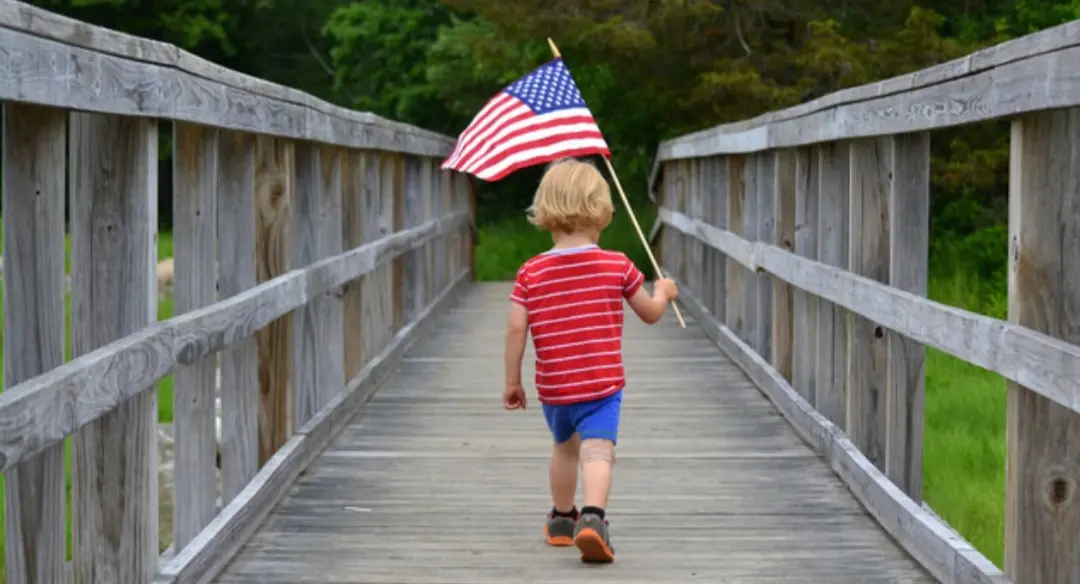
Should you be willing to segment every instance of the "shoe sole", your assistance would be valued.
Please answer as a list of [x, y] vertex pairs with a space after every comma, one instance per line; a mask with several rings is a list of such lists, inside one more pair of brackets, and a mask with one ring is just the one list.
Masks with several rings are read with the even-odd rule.
[[552, 536], [547, 525], [544, 525], [544, 534], [548, 544], [557, 547], [566, 547], [574, 545], [574, 539], [568, 536]]
[[615, 557], [613, 550], [606, 544], [601, 536], [593, 528], [583, 528], [574, 539], [574, 543], [581, 552], [581, 561], [586, 562], [596, 562], [609, 563], [614, 561]]

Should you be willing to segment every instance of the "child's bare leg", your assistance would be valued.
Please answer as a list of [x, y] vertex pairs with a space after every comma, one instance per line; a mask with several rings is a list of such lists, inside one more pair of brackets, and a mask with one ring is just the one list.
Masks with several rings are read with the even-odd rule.
[[574, 510], [574, 501], [577, 489], [580, 441], [576, 432], [570, 439], [563, 443], [554, 445], [550, 465], [549, 479], [554, 509], [561, 512], [570, 512]]
[[587, 507], [599, 509], [606, 509], [608, 499], [612, 482], [613, 468], [615, 459], [613, 442], [606, 439], [585, 439], [581, 444], [582, 477], [584, 498], [583, 509]]

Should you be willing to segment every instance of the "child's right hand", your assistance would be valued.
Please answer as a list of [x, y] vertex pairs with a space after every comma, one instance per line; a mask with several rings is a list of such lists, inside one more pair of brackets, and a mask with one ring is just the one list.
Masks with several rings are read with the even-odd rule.
[[526, 394], [521, 384], [509, 384], [504, 391], [503, 398], [503, 402], [504, 408], [508, 410], [521, 409], [526, 409]]
[[655, 282], [655, 296], [662, 299], [666, 302], [676, 299], [678, 295], [677, 287], [674, 280], [666, 278], [661, 278]]

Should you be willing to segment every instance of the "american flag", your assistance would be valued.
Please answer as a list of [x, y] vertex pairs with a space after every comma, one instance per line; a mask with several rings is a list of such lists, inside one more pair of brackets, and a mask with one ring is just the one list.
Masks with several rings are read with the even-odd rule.
[[529, 73], [501, 91], [486, 104], [459, 137], [452, 153], [442, 164], [441, 168], [470, 173], [485, 181], [496, 181], [521, 168], [544, 163], [563, 157], [597, 154], [611, 156], [605, 140], [562, 59], [557, 58]]

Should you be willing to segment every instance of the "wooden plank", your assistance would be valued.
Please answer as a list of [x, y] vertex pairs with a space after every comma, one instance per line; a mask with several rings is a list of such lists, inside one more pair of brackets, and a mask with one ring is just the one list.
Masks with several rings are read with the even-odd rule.
[[[891, 138], [870, 138], [850, 143], [850, 165], [848, 269], [853, 273], [881, 282], [887, 282], [889, 273], [889, 185], [892, 174]], [[888, 364], [887, 342], [884, 327], [856, 313], [848, 313], [847, 358], [847, 392], [846, 429], [852, 440], [875, 466], [884, 470], [885, 446], [885, 400]]]
[[[318, 402], [320, 409], [343, 390], [345, 382], [343, 358], [344, 345], [343, 306], [342, 288], [336, 288], [316, 298], [313, 303], [319, 320], [317, 345], [320, 355], [318, 374]], [[320, 170], [321, 184], [317, 194], [317, 223], [318, 227], [317, 254], [318, 259], [332, 258], [342, 253], [343, 248], [342, 227], [342, 157], [345, 153], [340, 149], [332, 147], [322, 147], [320, 154]]]
[[[222, 349], [235, 340], [247, 337], [315, 298], [360, 276], [443, 233], [460, 228], [468, 223], [468, 216], [462, 211], [442, 219], [400, 232], [306, 268], [292, 271], [283, 276], [210, 306], [137, 331], [70, 362], [0, 393], [0, 473], [65, 438], [76, 430], [104, 416], [177, 369]], [[54, 414], [58, 410], [71, 413], [58, 420]]]
[[[825, 264], [845, 268], [848, 260], [849, 172], [849, 144], [845, 143], [823, 144], [817, 148], [818, 158], [819, 201], [817, 231], [817, 243], [818, 261]], [[845, 376], [846, 314], [844, 310], [829, 302], [820, 301], [818, 306], [817, 365], [814, 406], [830, 421], [844, 427], [846, 396]]]
[[[686, 213], [690, 178], [689, 171], [690, 160], [680, 160], [674, 164], [675, 176], [672, 207], [679, 212]], [[673, 257], [679, 279], [686, 281], [689, 268], [688, 250], [691, 244], [690, 240], [680, 234], [675, 234], [675, 239], [673, 245]]]
[[[220, 130], [219, 135], [218, 195], [217, 199], [218, 265], [218, 293], [223, 301], [257, 286], [256, 264], [255, 161], [255, 139], [251, 135]], [[259, 467], [258, 450], [259, 379], [258, 374], [258, 350], [255, 337], [248, 336], [223, 349], [220, 355], [221, 379], [221, 453], [222, 499], [225, 505], [232, 501], [255, 475]]]
[[[366, 200], [365, 191], [368, 170], [367, 166], [371, 161], [371, 154], [359, 151], [345, 152], [341, 168], [341, 196], [342, 244], [345, 249], [352, 249], [365, 243]], [[370, 336], [364, 334], [366, 327], [364, 308], [366, 301], [363, 291], [366, 286], [367, 277], [344, 284], [343, 290], [343, 329], [344, 351], [343, 371], [345, 379], [350, 379], [357, 374], [364, 364], [365, 342], [369, 342]]]
[[[747, 293], [747, 272], [738, 262], [726, 261], [726, 291], [725, 295], [726, 305], [725, 310], [727, 326], [740, 338], [745, 338], [748, 327], [744, 304]], [[745, 168], [749, 162], [745, 157], [732, 156], [727, 157], [728, 199], [727, 226], [733, 235], [742, 235], [746, 232], [744, 220], [747, 190], [745, 180]]]
[[367, 113], [337, 107], [298, 90], [282, 87], [214, 64], [165, 43], [139, 38], [66, 18], [13, 0], [0, 1], [0, 46], [19, 48], [18, 66], [4, 74], [4, 78], [18, 81], [0, 88], [0, 99], [54, 105], [60, 107], [123, 115], [162, 118], [281, 137], [354, 147], [436, 156], [449, 155], [454, 142], [452, 138]]
[[[320, 370], [325, 354], [321, 341], [324, 335], [317, 303], [309, 302], [293, 313], [292, 363], [293, 432], [307, 423], [321, 407], [320, 384]], [[314, 143], [300, 142], [295, 145], [296, 190], [292, 202], [292, 265], [297, 267], [308, 266], [318, 261], [318, 244], [321, 219], [319, 212], [320, 191], [322, 186], [320, 150]]]
[[[404, 254], [402, 287], [403, 315], [403, 323], [411, 322], [423, 307], [424, 267], [422, 248]], [[402, 228], [414, 227], [423, 220], [424, 208], [421, 160], [408, 156], [403, 162], [404, 187], [401, 195], [402, 201]]]
[[[383, 183], [383, 204], [394, 232], [406, 229], [405, 214], [405, 165], [404, 157], [398, 155], [386, 157], [385, 179]], [[402, 328], [408, 321], [406, 315], [406, 308], [410, 303], [406, 298], [406, 261], [409, 256], [405, 255], [396, 259], [393, 264], [389, 295], [392, 303], [392, 328], [390, 334]]]
[[932, 301], [832, 266], [810, 261], [770, 245], [748, 242], [731, 233], [662, 208], [658, 211], [668, 227], [699, 237], [727, 254], [733, 260], [752, 269], [762, 269], [816, 296], [859, 314], [918, 342], [955, 356], [1017, 382], [1067, 408], [1080, 413], [1080, 347], [1033, 330]]
[[[3, 242], [5, 275], [3, 300], [4, 340], [10, 348], [4, 359], [4, 387], [9, 388], [61, 365], [64, 359], [64, 217], [67, 111], [8, 103], [3, 106], [2, 178]], [[66, 555], [65, 518], [67, 504], [64, 445], [58, 443], [7, 472], [5, 477], [4, 515], [6, 583], [11, 584], [43, 584], [63, 581]]]
[[[755, 155], [757, 163], [754, 204], [747, 207], [753, 209], [752, 221], [754, 225], [752, 241], [770, 241], [772, 237], [775, 221], [774, 205], [775, 201], [776, 159], [776, 152], [764, 152]], [[772, 344], [771, 336], [772, 328], [772, 279], [769, 275], [755, 271], [751, 276], [752, 288], [751, 295], [757, 297], [753, 304], [754, 311], [749, 313], [753, 319], [750, 341], [757, 351], [768, 359], [772, 358], [771, 352]]]
[[[795, 243], [795, 153], [792, 149], [775, 152], [775, 170], [773, 203], [775, 216], [774, 227], [770, 235], [772, 242], [783, 249], [793, 252]], [[780, 279], [772, 278], [772, 338], [771, 363], [786, 379], [792, 380], [793, 358], [793, 290], [790, 285]]]
[[[925, 132], [892, 137], [892, 177], [889, 196], [889, 286], [920, 296], [927, 295], [930, 191], [930, 134]], [[886, 389], [885, 474], [915, 502], [922, 501], [922, 469], [926, 352], [922, 345], [893, 331], [887, 331], [888, 375]]]
[[[363, 312], [360, 324], [364, 364], [384, 346], [386, 334], [390, 324], [387, 320], [390, 312], [384, 307], [387, 301], [386, 294], [389, 270], [393, 268], [388, 265], [381, 265], [360, 280], [362, 284]], [[364, 243], [376, 240], [386, 234], [392, 232], [391, 225], [382, 223], [381, 187], [382, 177], [382, 154], [372, 151], [366, 151], [362, 154], [364, 159], [363, 198], [363, 229]], [[355, 372], [349, 378], [355, 377]]]
[[[417, 299], [420, 307], [425, 306], [434, 296], [434, 240], [419, 251], [417, 255], [419, 270]], [[433, 216], [433, 171], [430, 159], [422, 158], [416, 161], [418, 169], [418, 177], [420, 192], [420, 203], [416, 212], [419, 223]]]
[[957, 535], [937, 517], [909, 498], [866, 458], [837, 425], [830, 421], [804, 399], [761, 357], [723, 325], [712, 320], [692, 294], [686, 294], [684, 300], [687, 311], [724, 353], [738, 365], [792, 426], [803, 440], [822, 456], [859, 502], [886, 532], [939, 582], [951, 584], [1012, 584], [990, 561]]
[[[698, 161], [698, 170], [697, 191], [695, 199], [697, 210], [696, 217], [703, 221], [710, 221], [714, 214], [713, 207], [715, 199], [714, 187], [715, 181], [715, 161], [711, 159], [703, 159]], [[701, 263], [700, 276], [701, 282], [699, 296], [703, 298], [710, 299], [715, 297], [715, 251], [696, 238], [692, 238]]]
[[[71, 293], [72, 355], [77, 360], [100, 347], [135, 332], [156, 320], [156, 262], [158, 129], [156, 120], [71, 112], [70, 117], [70, 151], [72, 287]], [[94, 421], [84, 425], [72, 441], [72, 566], [75, 582], [103, 581], [138, 584], [151, 580], [158, 566], [157, 387], [130, 391], [131, 399], [109, 403]], [[42, 403], [37, 415], [68, 424], [71, 420], [56, 420], [55, 411], [69, 412], [63, 418], [75, 417], [79, 413], [73, 396]], [[52, 431], [41, 427], [22, 439]], [[127, 368], [113, 375], [134, 378]], [[44, 419], [34, 421], [44, 427]]]
[[[291, 267], [291, 245], [292, 201], [295, 182], [293, 173], [295, 151], [292, 144], [260, 135], [255, 142], [256, 172], [256, 268], [257, 282], [261, 285], [289, 271]], [[259, 466], [263, 465], [285, 443], [292, 429], [288, 421], [291, 407], [290, 388], [292, 373], [292, 314], [286, 314], [256, 332], [259, 385]]]
[[[794, 288], [792, 303], [794, 315], [792, 385], [799, 394], [811, 403], [816, 403], [816, 383], [818, 298], [801, 289]], [[801, 147], [796, 150], [795, 192], [795, 253], [810, 260], [817, 260], [818, 192], [818, 176], [817, 153], [815, 147]]]
[[[712, 211], [708, 219], [713, 225], [722, 228], [727, 228], [728, 224], [729, 198], [729, 166], [726, 157], [716, 157], [709, 159], [714, 171], [714, 180], [710, 197], [713, 198]], [[728, 261], [725, 255], [719, 251], [714, 256], [714, 290], [711, 300], [711, 311], [720, 322], [727, 322], [726, 305]]]
[[[1074, 164], [1080, 155], [1080, 110], [1070, 109], [1028, 115], [1012, 121], [1009, 202], [1009, 322], [1025, 326], [1070, 343], [1080, 342], [1074, 321], [1076, 300], [1080, 295], [1080, 277], [1074, 252], [1080, 239], [1080, 196]], [[1080, 506], [1077, 501], [1077, 447], [1080, 443], [1080, 416], [1017, 383], [1008, 383], [1005, 541], [1005, 573], [1017, 582], [1059, 582], [1080, 581], [1080, 556], [1070, 551], [1080, 547], [1080, 535], [1074, 527], [1080, 522]]]
[[[174, 154], [173, 158], [174, 290], [174, 314], [183, 314], [214, 303], [216, 299], [216, 284], [218, 169], [219, 159], [217, 130], [207, 127], [178, 123], [173, 125]], [[174, 440], [173, 549], [181, 549], [214, 517], [216, 502], [216, 437], [215, 424], [216, 356], [209, 356], [180, 369], [174, 377]]]
[[469, 284], [465, 272], [457, 276], [455, 283], [412, 322], [397, 333], [392, 341], [374, 357], [348, 385], [343, 392], [339, 394], [294, 435], [235, 500], [221, 511], [208, 528], [164, 566], [153, 581], [157, 584], [186, 584], [212, 581], [250, 538], [269, 512], [288, 491], [296, 478], [367, 402], [373, 393], [396, 368], [406, 350], [429, 329], [432, 323], [449, 308]]

